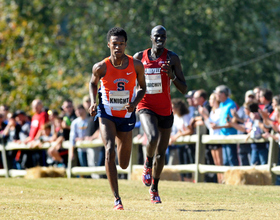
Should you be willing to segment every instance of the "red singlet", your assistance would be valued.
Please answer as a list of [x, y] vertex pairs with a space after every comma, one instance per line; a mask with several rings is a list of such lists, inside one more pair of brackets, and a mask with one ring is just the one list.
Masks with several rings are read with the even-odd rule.
[[154, 112], [159, 115], [163, 116], [167, 116], [171, 115], [172, 111], [171, 99], [170, 92], [170, 79], [167, 74], [161, 71], [161, 65], [167, 61], [167, 54], [168, 50], [164, 48], [164, 51], [158, 59], [153, 61], [148, 58], [148, 51], [151, 49], [148, 49], [143, 52], [143, 56], [141, 61], [143, 64], [145, 69], [146, 93], [143, 99], [139, 102], [138, 106], [138, 110], [144, 109], [148, 109]]

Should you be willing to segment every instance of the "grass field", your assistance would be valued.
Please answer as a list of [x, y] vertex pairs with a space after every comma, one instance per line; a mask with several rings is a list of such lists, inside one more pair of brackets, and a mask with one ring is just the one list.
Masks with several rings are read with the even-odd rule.
[[161, 181], [159, 185], [159, 191], [163, 204], [151, 204], [148, 189], [139, 181], [135, 181], [119, 180], [119, 187], [125, 211], [113, 211], [113, 197], [106, 179], [95, 180], [91, 179], [72, 179], [60, 178], [50, 179], [50, 178], [30, 180], [19, 178], [0, 179], [0, 219], [113, 219], [192, 219], [265, 219], [269, 220], [274, 219], [280, 219], [280, 187], [274, 186], [234, 186], [205, 183], [196, 184], [184, 182]]

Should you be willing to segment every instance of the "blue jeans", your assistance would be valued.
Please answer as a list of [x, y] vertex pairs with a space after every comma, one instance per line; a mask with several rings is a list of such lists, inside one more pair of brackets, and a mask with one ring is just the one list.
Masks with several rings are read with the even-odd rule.
[[252, 149], [251, 154], [251, 165], [262, 165], [267, 164], [268, 158], [268, 152], [267, 143], [252, 143], [251, 146]]
[[238, 155], [240, 160], [240, 165], [243, 166], [248, 166], [250, 165], [251, 149], [251, 145], [249, 144], [240, 144]]
[[237, 145], [235, 144], [224, 144], [222, 145], [223, 161], [223, 165], [228, 166], [238, 166], [239, 164], [237, 154]]
[[82, 151], [82, 149], [78, 148], [77, 151], [78, 155], [78, 159], [81, 167], [86, 167], [88, 166], [87, 159], [87, 153], [86, 151]]

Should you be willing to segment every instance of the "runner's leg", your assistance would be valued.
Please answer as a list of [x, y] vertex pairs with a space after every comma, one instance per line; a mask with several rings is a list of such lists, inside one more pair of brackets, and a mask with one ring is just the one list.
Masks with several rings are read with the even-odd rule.
[[159, 141], [158, 145], [156, 149], [155, 155], [154, 172], [153, 177], [155, 178], [159, 178], [165, 164], [165, 153], [168, 146], [171, 130], [171, 128], [166, 129], [160, 128], [159, 129]]
[[140, 113], [140, 118], [141, 124], [147, 137], [148, 142], [146, 148], [146, 152], [148, 157], [153, 157], [156, 149], [157, 147], [159, 135], [158, 126], [158, 121], [155, 115], [148, 114], [144, 113], [142, 113], [141, 115]]
[[116, 140], [117, 142], [118, 160], [119, 164], [122, 169], [126, 169], [128, 167], [130, 159], [131, 152], [132, 146], [132, 131], [127, 132], [123, 132], [117, 131], [117, 136]]
[[117, 171], [115, 161], [115, 144], [116, 130], [115, 123], [110, 120], [106, 118], [99, 118], [100, 126], [100, 131], [102, 139], [104, 144], [105, 150], [105, 165], [107, 177], [112, 191], [115, 198], [119, 198]]

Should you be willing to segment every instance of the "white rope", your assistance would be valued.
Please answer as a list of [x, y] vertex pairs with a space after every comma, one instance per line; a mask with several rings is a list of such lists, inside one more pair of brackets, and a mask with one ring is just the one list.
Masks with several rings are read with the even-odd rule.
[[193, 75], [185, 77], [186, 80], [196, 79], [198, 78], [205, 77], [203, 78], [210, 76], [223, 73], [235, 69], [257, 62], [273, 55], [280, 52], [280, 51], [275, 51], [264, 54], [258, 57], [241, 63], [231, 66], [230, 66], [217, 70], [206, 73], [204, 72], [201, 74], [197, 75]]

